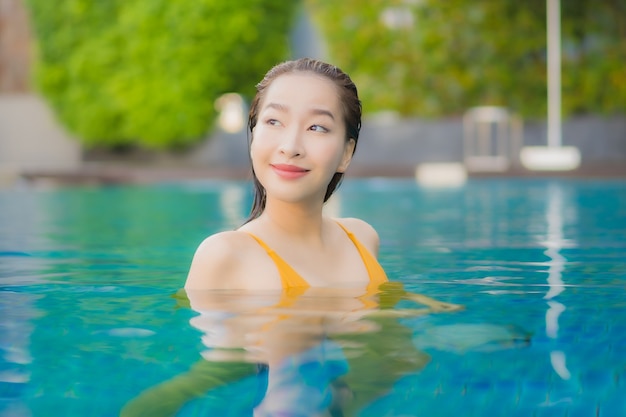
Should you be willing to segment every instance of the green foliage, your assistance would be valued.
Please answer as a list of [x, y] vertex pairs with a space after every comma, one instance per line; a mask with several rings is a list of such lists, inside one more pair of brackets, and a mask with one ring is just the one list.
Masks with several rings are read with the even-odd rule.
[[[423, 0], [361, 1], [307, 0], [307, 5], [327, 40], [332, 60], [351, 74], [359, 87], [367, 111], [394, 110], [403, 115], [434, 116], [448, 116], [461, 114], [470, 107], [481, 105], [503, 105], [527, 117], [545, 117], [547, 107], [546, 68], [546, 0], [513, 1]], [[626, 1], [598, 2], [591, 0], [568, 0], [561, 2], [563, 55], [562, 64], [562, 90], [563, 114], [582, 113], [625, 113], [626, 106]], [[402, 18], [410, 17], [409, 25], [392, 28], [384, 20], [398, 10]]]
[[171, 148], [192, 143], [206, 136], [215, 118], [214, 100], [221, 94], [228, 92], [252, 93], [255, 85], [269, 67], [286, 58], [288, 53], [288, 35], [296, 5], [282, 0], [38, 0], [27, 0], [38, 43], [35, 82], [68, 129], [89, 145], [107, 146], [138, 145], [149, 148]]

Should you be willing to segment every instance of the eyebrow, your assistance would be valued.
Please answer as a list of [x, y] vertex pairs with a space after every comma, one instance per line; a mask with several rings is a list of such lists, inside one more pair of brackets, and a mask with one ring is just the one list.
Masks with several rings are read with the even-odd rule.
[[[335, 118], [332, 112], [328, 110], [320, 108], [312, 108], [310, 112], [311, 113], [315, 115], [325, 115], [329, 117], [330, 117], [334, 122]], [[288, 111], [288, 107], [282, 104], [278, 103], [270, 102], [264, 107], [268, 108], [272, 108], [282, 112], [286, 112]]]

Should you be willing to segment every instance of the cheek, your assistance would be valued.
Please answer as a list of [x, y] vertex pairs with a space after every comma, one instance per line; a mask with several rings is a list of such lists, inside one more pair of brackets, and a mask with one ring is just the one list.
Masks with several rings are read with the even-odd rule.
[[252, 138], [249, 151], [251, 159], [254, 159], [263, 153], [263, 141], [258, 139], [258, 135], [255, 134]]
[[255, 136], [252, 140], [249, 151], [250, 159], [253, 168], [257, 174], [261, 174], [263, 167], [270, 161], [272, 153], [271, 146], [268, 142], [263, 140], [262, 137]]
[[327, 167], [328, 172], [333, 175], [339, 167], [343, 159], [344, 147], [337, 144], [327, 144], [318, 148], [316, 153], [318, 156], [320, 162], [324, 161], [323, 165]]

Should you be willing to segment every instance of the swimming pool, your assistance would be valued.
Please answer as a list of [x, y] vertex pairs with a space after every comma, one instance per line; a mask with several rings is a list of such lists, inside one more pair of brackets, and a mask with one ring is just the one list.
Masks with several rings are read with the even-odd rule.
[[[626, 182], [617, 180], [533, 179], [473, 179], [458, 188], [425, 188], [405, 179], [348, 179], [327, 209], [336, 214], [367, 218], [381, 234], [381, 261], [391, 279], [402, 283], [407, 290], [466, 307], [460, 312], [381, 319], [367, 332], [355, 331], [346, 347], [329, 340], [302, 352], [310, 366], [322, 351], [327, 355], [322, 367], [298, 367], [299, 374], [310, 373], [306, 394], [290, 393], [302, 404], [327, 394], [328, 379], [338, 374], [349, 383], [331, 389], [360, 400], [357, 416], [626, 416]], [[182, 286], [193, 251], [206, 234], [237, 226], [247, 213], [251, 198], [247, 184], [229, 181], [198, 181], [140, 186], [49, 188], [23, 186], [0, 191], [0, 416], [113, 416], [151, 387], [166, 387], [169, 381], [211, 363], [200, 356], [208, 352], [206, 331], [196, 324], [200, 317], [177, 291]], [[261, 367], [222, 386], [182, 401], [177, 415], [249, 416], [250, 407], [260, 401], [268, 373]], [[160, 415], [174, 399], [165, 394], [151, 396], [143, 405], [146, 415]], [[390, 310], [406, 308], [402, 301]]]

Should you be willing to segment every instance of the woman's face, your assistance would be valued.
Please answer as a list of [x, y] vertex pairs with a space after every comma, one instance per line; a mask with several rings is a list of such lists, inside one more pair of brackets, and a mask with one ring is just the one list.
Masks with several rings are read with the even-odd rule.
[[342, 107], [337, 89], [333, 82], [315, 74], [305, 73], [293, 73], [282, 75], [275, 79], [265, 91], [265, 96], [260, 104], [257, 123], [253, 131], [250, 151], [252, 162], [257, 178], [266, 190], [268, 199], [275, 198], [285, 201], [294, 202], [310, 199], [322, 201], [329, 183], [336, 172], [344, 172], [350, 162], [355, 143], [353, 139], [346, 141], [346, 129]]

